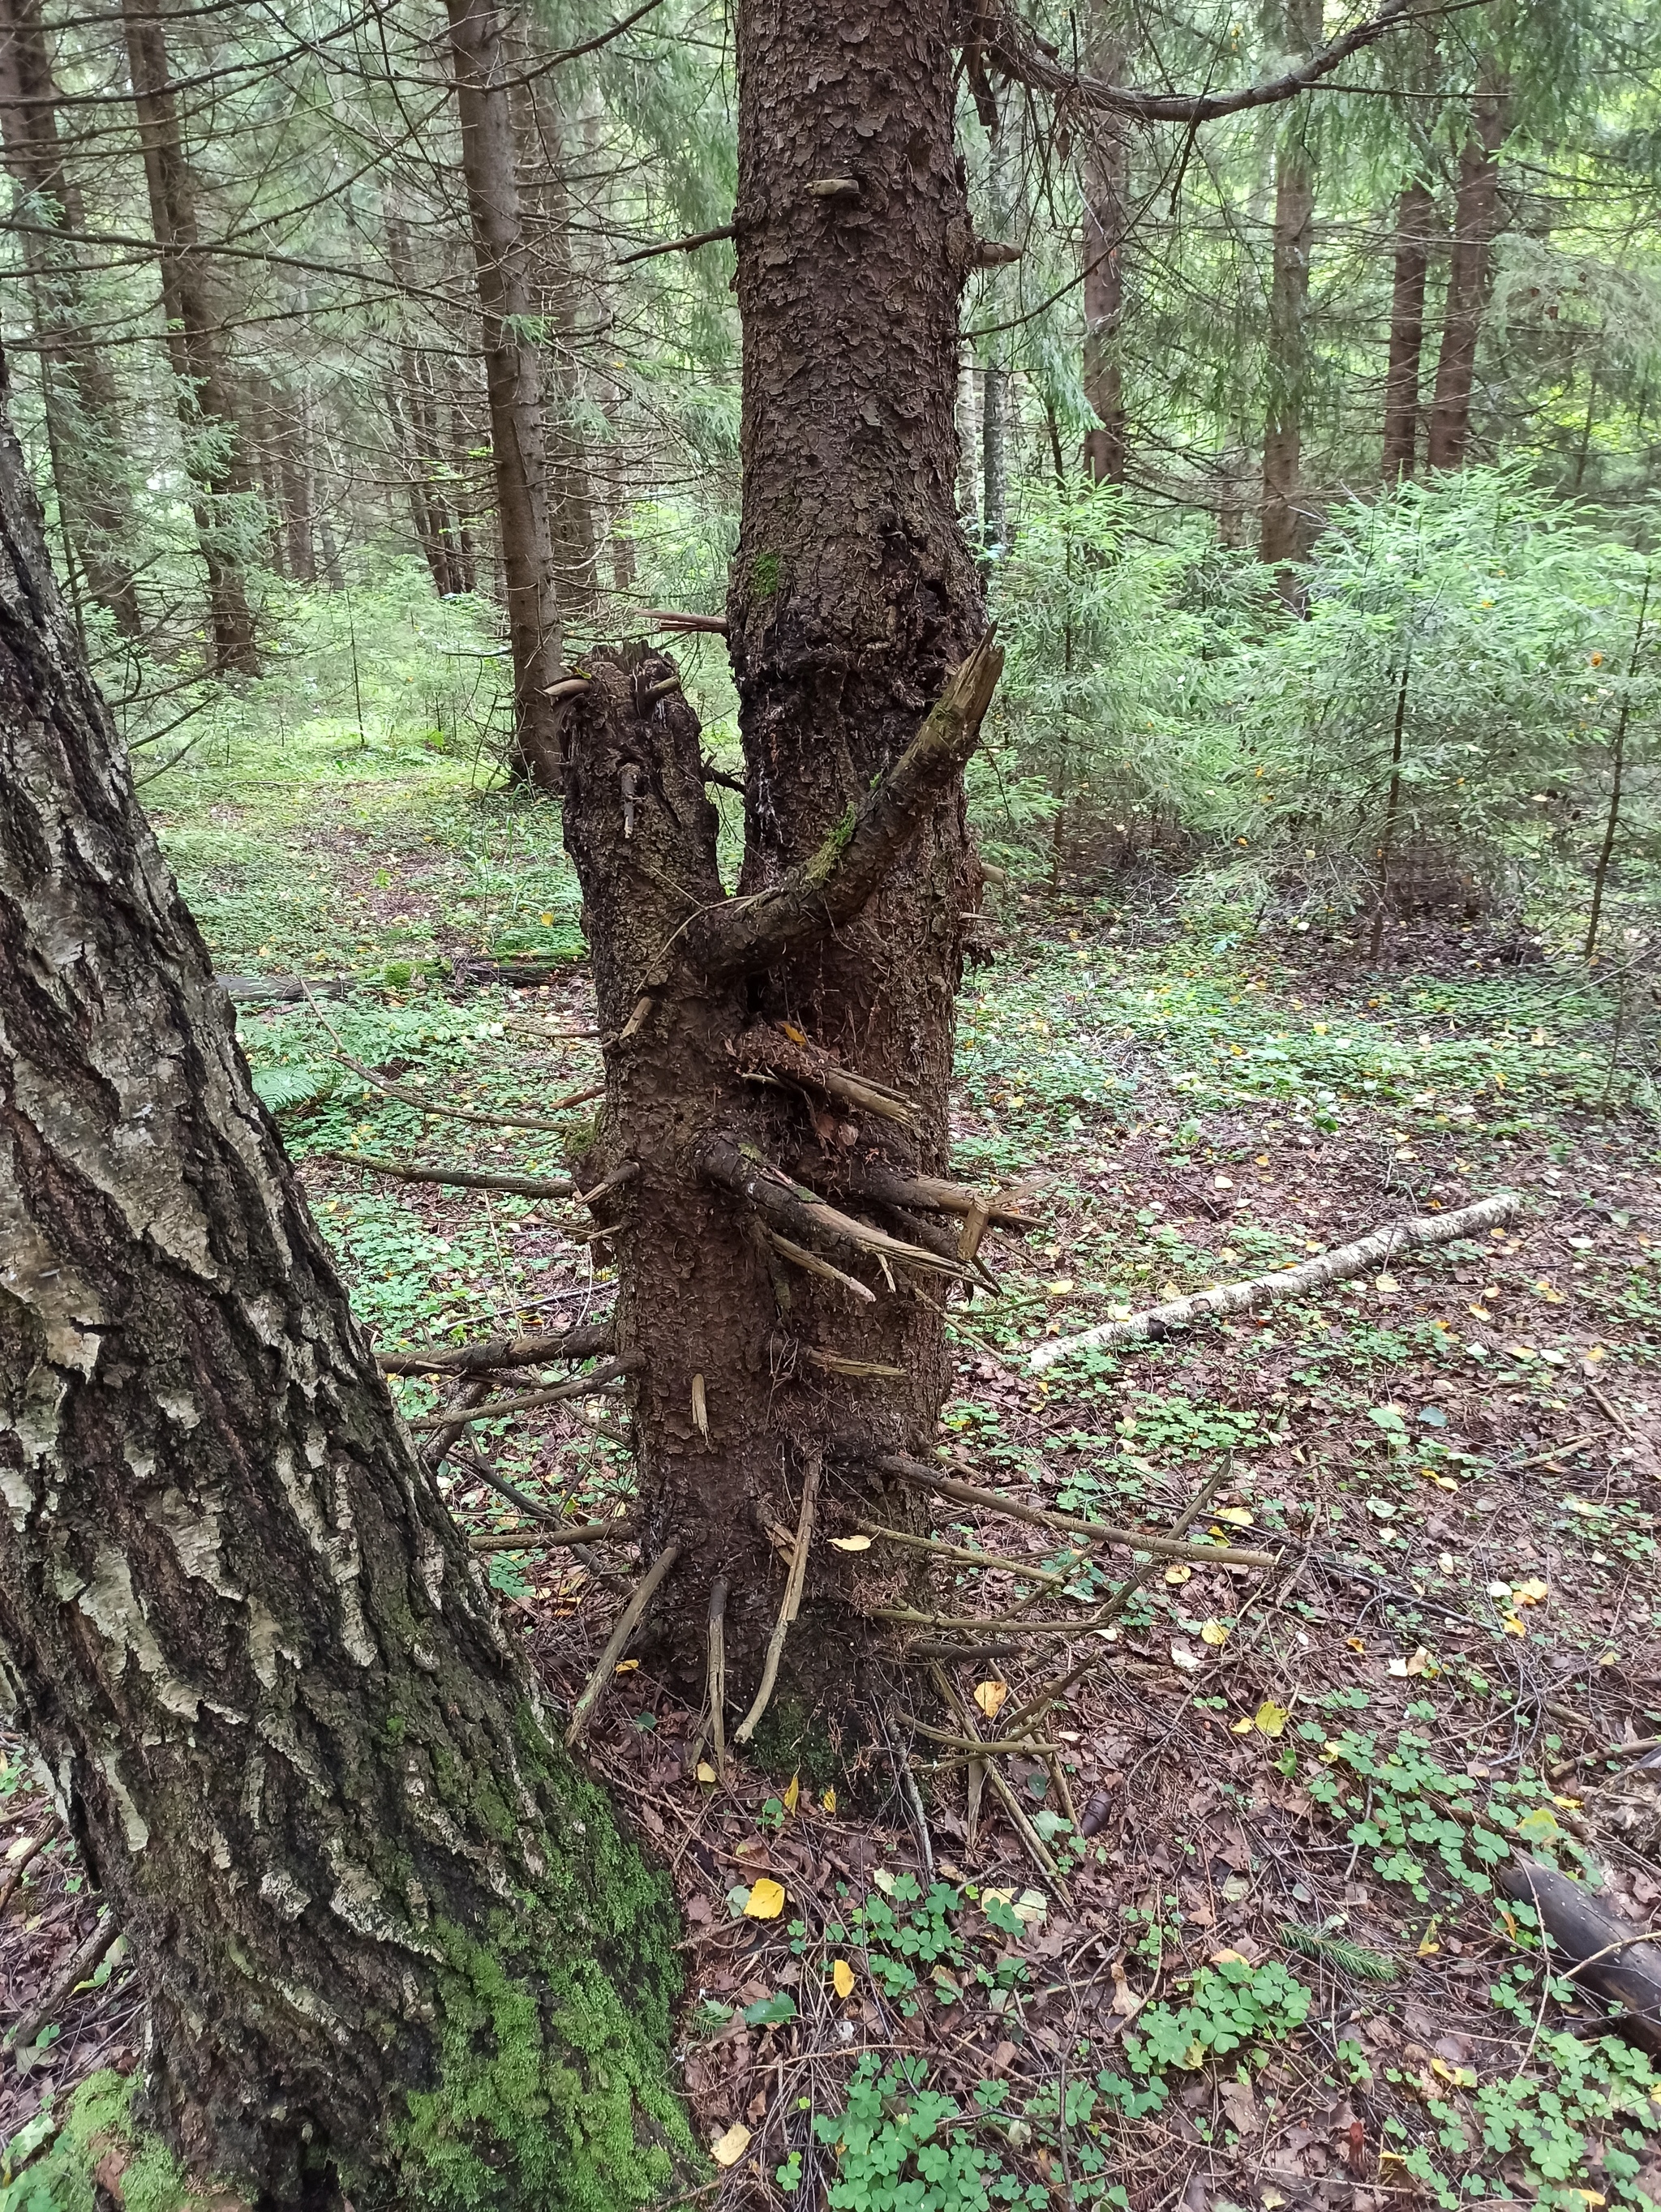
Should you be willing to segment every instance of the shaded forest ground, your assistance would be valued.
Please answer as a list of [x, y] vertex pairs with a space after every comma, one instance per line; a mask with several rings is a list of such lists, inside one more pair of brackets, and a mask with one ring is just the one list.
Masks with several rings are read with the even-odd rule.
[[[961, 1005], [957, 1167], [1018, 1190], [1043, 1229], [989, 1246], [1001, 1291], [952, 1314], [960, 1358], [940, 1446], [975, 1482], [1072, 1511], [1167, 1525], [1213, 1480], [1203, 1528], [1277, 1551], [1278, 1568], [1155, 1572], [1105, 1634], [955, 1672], [955, 1715], [928, 1670], [879, 1632], [856, 1686], [873, 1711], [878, 1752], [711, 1779], [701, 1721], [653, 1676], [649, 1644], [623, 1662], [588, 1751], [671, 1860], [689, 1923], [684, 2079], [727, 2200], [950, 2212], [983, 2202], [1155, 2208], [1661, 2203], [1661, 2083], [1489, 1885], [1483, 1839], [1514, 1828], [1567, 1865], [1595, 1852], [1634, 1936], [1661, 1904], [1655, 1808], [1615, 1747], [1661, 1733], [1661, 1592], [1654, 1572], [1661, 1405], [1661, 1191], [1641, 1030], [1596, 977], [1482, 927], [1426, 929], [1371, 971], [1349, 939], [1182, 908], [1153, 886], [1142, 896], [1007, 896]], [[611, 1269], [566, 1208], [368, 1175], [341, 1153], [561, 1170], [562, 1138], [513, 1126], [598, 1081], [589, 993], [556, 816], [474, 796], [453, 764], [301, 737], [280, 761], [203, 763], [159, 814], [186, 891], [228, 975], [342, 978], [342, 996], [244, 1006], [243, 1040], [380, 1347], [603, 1314]], [[1262, 1315], [1031, 1373], [1035, 1343], [1202, 1284], [1266, 1272], [1407, 1212], [1451, 1208], [1501, 1188], [1525, 1199], [1509, 1227]], [[626, 1542], [573, 1553], [512, 1542], [524, 1516], [456, 1464], [449, 1490], [555, 1699], [573, 1698], [605, 1640], [636, 1561]], [[474, 1431], [486, 1463], [549, 1507], [588, 1520], [627, 1504], [628, 1455], [603, 1392]], [[62, 1843], [28, 1861], [0, 1929], [0, 2005], [10, 2028], [58, 1978], [97, 1909]], [[119, 1952], [0, 2087], [0, 2135], [98, 2063], [135, 2063], [143, 2021]], [[1007, 1719], [1062, 1662], [1097, 1659], [1043, 1729], [1056, 1754], [998, 1761], [1058, 1881], [989, 1794], [971, 1840], [964, 1770], [939, 1737]], [[1030, 1523], [941, 1504], [936, 1534], [1062, 1576], [1026, 1617], [1061, 1621], [1124, 1577], [1124, 1553], [1070, 1557]], [[1005, 1571], [946, 1571], [942, 1611], [997, 1617], [1025, 1594]], [[49, 1829], [19, 1747], [11, 1747], [0, 1858]], [[459, 985], [455, 963], [477, 954], [535, 957], [535, 981]], [[435, 1118], [350, 1072], [341, 1054], [399, 1088], [484, 1120]], [[396, 1386], [417, 1419], [442, 1401], [418, 1381]]]

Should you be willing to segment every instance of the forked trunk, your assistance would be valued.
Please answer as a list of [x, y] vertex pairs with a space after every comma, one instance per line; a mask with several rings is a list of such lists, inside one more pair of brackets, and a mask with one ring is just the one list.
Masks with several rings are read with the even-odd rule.
[[399, 1423], [236, 1046], [231, 1013], [133, 794], [130, 772], [61, 612], [15, 441], [0, 423], [0, 1692], [49, 1771], [70, 1832], [142, 1963], [149, 2004], [143, 2113], [202, 2175], [275, 2212], [409, 2205], [501, 2211], [642, 2203], [666, 2182], [684, 2129], [666, 2085], [675, 1966], [668, 1888], [618, 1833], [605, 1801], [545, 1733], [529, 1676], [504, 1637], [476, 1563]]
[[929, 1449], [947, 1375], [940, 1306], [985, 1220], [926, 1182], [948, 1167], [947, 1088], [965, 911], [977, 904], [980, 877], [965, 826], [959, 773], [997, 672], [954, 495], [957, 303], [973, 246], [953, 139], [946, 0], [828, 12], [801, 0], [746, 0], [739, 12], [739, 300], [744, 324], [744, 513], [728, 605], [746, 762], [745, 850], [735, 898], [717, 875], [715, 817], [700, 785], [697, 725], [662, 658], [641, 652], [598, 659], [567, 738], [566, 833], [582, 880], [609, 1083], [591, 1173], [631, 1176], [602, 1201], [620, 1255], [619, 1346], [636, 1355], [636, 1446], [656, 1539], [684, 1547], [660, 1606], [669, 1647], [690, 1674], [700, 1669], [710, 1584], [730, 1582], [727, 1641], [734, 1724], [752, 1700], [786, 1588], [777, 1540], [794, 1537], [822, 1474], [804, 1610], [785, 1650], [785, 1675], [803, 1705], [846, 1695], [851, 1612], [890, 1567], [881, 1551], [850, 1557], [817, 1540], [868, 1509], [868, 1462], [881, 1451]]

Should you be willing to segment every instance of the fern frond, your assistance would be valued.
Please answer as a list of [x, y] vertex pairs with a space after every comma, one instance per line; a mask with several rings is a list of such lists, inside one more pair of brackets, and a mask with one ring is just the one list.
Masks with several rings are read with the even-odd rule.
[[252, 1071], [252, 1084], [256, 1093], [271, 1113], [280, 1114], [321, 1101], [330, 1094], [337, 1079], [337, 1071], [327, 1066], [286, 1063]]

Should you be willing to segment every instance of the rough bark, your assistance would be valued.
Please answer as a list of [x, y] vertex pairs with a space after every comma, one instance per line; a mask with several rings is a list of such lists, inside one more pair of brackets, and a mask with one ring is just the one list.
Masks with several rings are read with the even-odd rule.
[[129, 769], [63, 617], [15, 441], [0, 430], [0, 1686], [47, 1768], [67, 1826], [145, 1968], [151, 2021], [143, 2111], [192, 2167], [274, 2212], [332, 2205], [530, 2208], [638, 2203], [665, 2181], [682, 2125], [663, 2084], [674, 1963], [667, 1893], [545, 1729], [532, 1688], [457, 1528], [399, 1425], [237, 1048], [228, 1008], [133, 794]]
[[90, 592], [127, 637], [141, 634], [142, 617], [132, 563], [133, 518], [118, 390], [109, 364], [92, 337], [85, 285], [76, 246], [48, 234], [55, 228], [79, 233], [86, 228], [78, 192], [70, 179], [58, 125], [58, 94], [38, 0], [0, 0], [0, 133], [6, 164], [18, 190], [23, 263], [29, 277], [57, 489], [69, 536]]
[[[452, 472], [445, 449], [430, 362], [405, 327], [397, 353], [399, 378], [388, 385], [388, 412], [399, 447], [399, 460], [405, 474], [413, 530], [441, 599], [454, 596], [472, 587], [464, 579], [459, 528], [447, 488]], [[406, 298], [405, 317], [411, 317], [417, 282], [414, 258], [407, 227], [388, 194], [383, 202], [383, 219], [389, 265]]]
[[1427, 460], [1432, 468], [1460, 468], [1467, 459], [1478, 343], [1493, 285], [1494, 243], [1500, 226], [1500, 154], [1506, 132], [1510, 105], [1508, 88], [1489, 69], [1475, 103], [1460, 158], [1442, 336], [1427, 437]]
[[166, 333], [199, 544], [207, 574], [211, 664], [220, 674], [258, 675], [259, 670], [253, 616], [247, 599], [242, 538], [252, 478], [222, 359], [221, 320], [211, 296], [208, 267], [200, 252], [196, 181], [184, 147], [162, 21], [144, 0], [123, 0], [123, 25], [153, 229], [157, 246]]
[[1382, 474], [1387, 487], [1412, 477], [1415, 464], [1419, 431], [1421, 368], [1423, 346], [1425, 301], [1433, 204], [1430, 186], [1416, 177], [1402, 187], [1398, 204], [1384, 416]]
[[[726, 1576], [725, 1661], [735, 1712], [750, 1706], [785, 1587], [767, 1525], [795, 1528], [805, 1483], [824, 1462], [817, 1525], [835, 1527], [859, 1462], [928, 1446], [946, 1382], [938, 1252], [851, 1189], [862, 1163], [939, 1176], [947, 1165], [946, 1095], [964, 918], [979, 890], [963, 812], [961, 769], [995, 677], [975, 568], [956, 514], [957, 305], [973, 246], [953, 139], [948, 8], [814, 9], [804, 0], [746, 0], [739, 13], [739, 296], [744, 329], [744, 507], [728, 609], [746, 761], [745, 851], [736, 897], [725, 894], [698, 764], [698, 728], [664, 658], [643, 651], [593, 658], [593, 682], [571, 708], [564, 820], [584, 891], [609, 1083], [589, 1175], [631, 1158], [642, 1171], [616, 1200], [618, 1354], [642, 1353], [634, 1419], [643, 1494], [683, 1555], [659, 1603], [667, 1648], [700, 1680], [710, 1585]], [[802, 1612], [785, 1646], [782, 1697], [847, 1694], [852, 1559], [815, 1545]], [[831, 1089], [830, 1064], [866, 1080], [862, 1108]], [[871, 1371], [827, 1371], [827, 1355]]]
[[[1300, 491], [1304, 410], [1310, 381], [1307, 313], [1315, 191], [1315, 165], [1307, 102], [1294, 108], [1277, 149], [1267, 363], [1269, 397], [1264, 441], [1260, 523], [1260, 557], [1282, 572], [1282, 589], [1291, 589], [1287, 566], [1305, 550], [1305, 519]], [[1320, 26], [1319, 0], [1291, 0], [1286, 12], [1286, 34], [1290, 50], [1305, 55], [1317, 45]]]
[[[1084, 206], [1083, 240], [1084, 394], [1096, 418], [1083, 441], [1083, 465], [1093, 483], [1123, 484], [1126, 467], [1126, 426], [1120, 343], [1124, 307], [1123, 246], [1128, 223], [1128, 144], [1122, 127], [1104, 118], [1091, 118], [1083, 167]], [[1126, 51], [1122, 33], [1099, 20], [1087, 59], [1093, 72], [1109, 83], [1117, 83], [1124, 73]]]
[[552, 789], [558, 783], [557, 717], [545, 694], [561, 675], [562, 624], [554, 579], [550, 521], [543, 362], [535, 332], [537, 306], [520, 182], [502, 27], [493, 0], [447, 0], [462, 155], [476, 258], [503, 589], [514, 678], [515, 772]]
[[533, 33], [526, 44], [532, 76], [524, 95], [521, 124], [527, 173], [534, 180], [528, 191], [539, 313], [550, 337], [545, 434], [551, 556], [556, 587], [563, 607], [573, 617], [593, 618], [596, 595], [596, 548], [589, 455], [578, 411], [581, 393], [578, 352], [581, 292], [573, 247], [564, 120], [545, 73], [534, 75], [536, 59], [546, 57], [547, 41]]

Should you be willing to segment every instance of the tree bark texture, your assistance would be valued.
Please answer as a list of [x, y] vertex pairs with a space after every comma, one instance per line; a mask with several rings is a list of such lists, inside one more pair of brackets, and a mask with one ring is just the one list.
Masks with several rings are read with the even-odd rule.
[[[406, 328], [398, 352], [399, 380], [387, 392], [389, 418], [399, 445], [399, 463], [405, 477], [413, 530], [440, 598], [453, 597], [472, 588], [461, 557], [459, 525], [450, 495], [453, 473], [441, 424], [440, 406], [430, 361]], [[387, 194], [383, 203], [383, 220], [389, 266], [410, 302], [417, 289], [416, 266], [407, 225]]]
[[[1304, 416], [1310, 383], [1308, 303], [1315, 191], [1315, 161], [1311, 103], [1305, 98], [1293, 103], [1278, 145], [1269, 319], [1267, 373], [1269, 399], [1265, 427], [1260, 520], [1260, 557], [1282, 571], [1282, 591], [1292, 588], [1287, 566], [1305, 550], [1306, 521], [1300, 494]], [[1320, 43], [1320, 0], [1289, 0], [1284, 15], [1287, 50], [1301, 61]]]
[[1423, 346], [1426, 289], [1434, 203], [1429, 185], [1415, 177], [1404, 186], [1399, 198], [1393, 273], [1383, 440], [1382, 473], [1386, 487], [1405, 480], [1414, 474], [1418, 444], [1421, 370]]
[[[1083, 166], [1084, 207], [1083, 237], [1084, 393], [1096, 419], [1084, 439], [1082, 458], [1086, 472], [1093, 483], [1124, 483], [1127, 454], [1121, 339], [1124, 310], [1123, 245], [1128, 227], [1129, 152], [1123, 127], [1108, 117], [1086, 118], [1088, 136]], [[1123, 81], [1127, 53], [1123, 36], [1104, 23], [1092, 44], [1088, 66], [1108, 83]]]
[[211, 298], [208, 267], [200, 253], [195, 179], [185, 149], [161, 17], [143, 0], [123, 0], [123, 24], [153, 228], [158, 250], [167, 349], [174, 379], [187, 473], [192, 480], [198, 536], [208, 577], [209, 625], [212, 664], [220, 674], [258, 675], [259, 669], [253, 615], [247, 598], [244, 543], [252, 481], [222, 360], [221, 325]]
[[697, 724], [659, 654], [598, 655], [568, 735], [565, 832], [582, 881], [609, 1084], [588, 1177], [633, 1160], [640, 1172], [607, 1206], [620, 1258], [619, 1348], [641, 1354], [634, 1420], [642, 1488], [659, 1540], [684, 1547], [659, 1613], [670, 1652], [700, 1677], [710, 1585], [727, 1576], [726, 1661], [736, 1711], [749, 1705], [785, 1586], [770, 1528], [794, 1530], [811, 1473], [825, 1462], [806, 1603], [784, 1654], [790, 1695], [847, 1697], [855, 1560], [820, 1546], [873, 1454], [928, 1447], [948, 1374], [940, 1310], [960, 1240], [911, 1176], [940, 1176], [948, 1160], [946, 1100], [964, 918], [981, 882], [964, 823], [960, 770], [995, 677], [976, 569], [956, 512], [957, 307], [972, 246], [952, 129], [949, 10], [943, 0], [902, 11], [867, 0], [830, 12], [797, 0], [745, 0], [739, 13], [739, 295], [744, 329], [743, 514], [727, 605], [746, 763], [745, 852], [736, 897], [720, 881], [715, 815], [699, 781]]
[[511, 75], [496, 0], [447, 0], [462, 153], [477, 265], [504, 596], [514, 678], [514, 764], [517, 773], [549, 788], [558, 786], [557, 717], [545, 693], [559, 679], [563, 632], [554, 576], [550, 517], [543, 361], [535, 331], [537, 305], [520, 187], [508, 80]]
[[1510, 106], [1508, 88], [1489, 71], [1475, 101], [1460, 157], [1441, 343], [1427, 439], [1427, 460], [1432, 468], [1461, 467], [1468, 456], [1478, 344], [1493, 285], [1494, 243], [1500, 226], [1500, 155], [1506, 132]]
[[554, 1742], [467, 1547], [401, 1429], [236, 1046], [232, 1016], [133, 794], [127, 763], [64, 622], [15, 441], [0, 427], [0, 1687], [48, 1771], [68, 1827], [143, 1965], [150, 2002], [144, 2109], [191, 2166], [275, 2212], [331, 2206], [569, 2207], [642, 2202], [666, 2180], [682, 2125], [663, 2084], [675, 1969], [669, 1895]]
[[[557, 593], [569, 617], [593, 618], [596, 597], [596, 550], [589, 453], [577, 412], [582, 391], [578, 354], [581, 292], [573, 247], [564, 121], [544, 72], [525, 88], [520, 124], [527, 173], [535, 179], [530, 193], [538, 310], [549, 338], [546, 418], [547, 488], [552, 564]], [[547, 40], [533, 33], [526, 44], [530, 65], [545, 56]]]
[[70, 179], [58, 125], [58, 94], [38, 0], [0, 0], [0, 139], [19, 197], [18, 216], [33, 228], [21, 234], [22, 258], [30, 279], [58, 494], [69, 535], [91, 593], [129, 638], [141, 634], [142, 617], [131, 558], [133, 517], [118, 389], [106, 360], [91, 336], [86, 289], [76, 246], [42, 234], [57, 226], [75, 233], [86, 228], [79, 194]]

